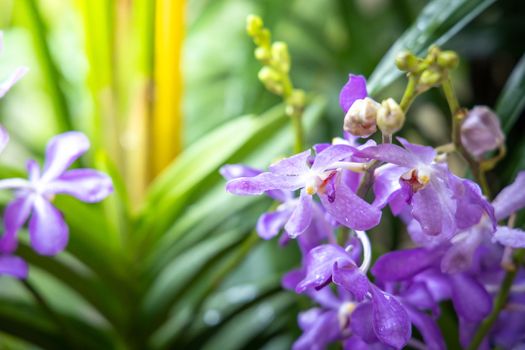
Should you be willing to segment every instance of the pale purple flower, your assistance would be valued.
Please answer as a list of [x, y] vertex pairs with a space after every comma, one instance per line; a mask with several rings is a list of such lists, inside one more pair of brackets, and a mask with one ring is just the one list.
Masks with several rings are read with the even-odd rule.
[[[27, 73], [28, 69], [29, 68], [23, 67], [19, 67], [5, 80], [0, 82], [0, 98], [2, 98], [16, 82], [20, 79]], [[0, 31], [0, 55], [3, 49], [3, 32]]]
[[[495, 223], [503, 220], [509, 217], [512, 213], [520, 210], [525, 207], [525, 195], [523, 189], [525, 185], [525, 172], [520, 172], [513, 183], [502, 190], [492, 203], [492, 207], [487, 207], [487, 215], [483, 215], [479, 222], [463, 231], [459, 232], [455, 235], [447, 242], [440, 242], [443, 247], [447, 247], [441, 260], [441, 268], [443, 272], [452, 273], [470, 270], [473, 262], [474, 256], [482, 244], [489, 245], [491, 242], [498, 243], [504, 246], [514, 248], [525, 248], [525, 231], [517, 228], [510, 228], [506, 226], [496, 226]], [[420, 242], [425, 241], [425, 235], [420, 233], [420, 229], [412, 224], [408, 226], [412, 236], [415, 240]], [[465, 202], [464, 206], [469, 205]]]
[[351, 294], [352, 303], [345, 305], [350, 321], [350, 326], [352, 333], [362, 338], [366, 342], [371, 343], [378, 341], [389, 346], [399, 349], [405, 345], [410, 337], [411, 331], [409, 316], [400, 302], [392, 295], [383, 291], [371, 282], [352, 259], [351, 255], [344, 249], [336, 245], [326, 244], [312, 249], [306, 256], [304, 265], [305, 271], [304, 278], [296, 284], [295, 290], [299, 293], [320, 289], [333, 282]]
[[433, 249], [423, 248], [416, 248], [391, 252], [381, 256], [375, 263], [371, 271], [378, 281], [384, 284], [396, 282], [405, 283], [413, 283], [420, 282], [425, 283], [435, 302], [451, 299], [458, 316], [470, 322], [478, 322], [484, 319], [492, 309], [492, 298], [483, 285], [474, 274], [466, 272], [449, 274], [441, 272], [439, 266], [445, 249], [438, 247]]
[[461, 126], [461, 141], [466, 150], [476, 158], [478, 159], [482, 157], [484, 153], [494, 150], [501, 146], [505, 142], [505, 137], [501, 129], [499, 118], [492, 110], [485, 106], [477, 106], [469, 111]]
[[234, 194], [241, 195], [259, 195], [271, 190], [281, 190], [287, 192], [301, 189], [298, 201], [286, 225], [287, 232], [302, 233], [308, 228], [312, 220], [314, 209], [313, 195], [317, 194], [320, 198], [326, 211], [341, 224], [353, 229], [366, 230], [378, 224], [381, 214], [379, 209], [371, 205], [355, 194], [341, 178], [342, 169], [356, 166], [362, 168], [362, 164], [343, 161], [351, 156], [355, 149], [350, 146], [341, 144], [327, 147], [315, 155], [314, 160], [309, 150], [282, 160], [275, 164], [270, 166], [269, 172], [265, 172], [253, 177], [244, 177], [231, 180], [227, 183], [226, 190]]
[[[8, 250], [4, 249], [0, 246], [0, 275], [8, 275], [19, 278], [26, 278], [28, 273], [28, 265], [22, 258], [12, 255], [12, 250]], [[9, 135], [4, 128], [0, 126], [0, 154], [7, 144], [9, 139]]]
[[374, 192], [376, 197], [374, 204], [380, 207], [390, 204], [392, 210], [396, 215], [401, 213], [408, 207], [412, 216], [425, 234], [436, 237], [439, 241], [445, 241], [449, 239], [460, 229], [466, 229], [479, 221], [483, 214], [491, 211], [490, 206], [483, 197], [477, 185], [471, 181], [459, 178], [451, 173], [445, 164], [433, 161], [437, 153], [430, 147], [412, 144], [402, 138], [398, 138], [404, 148], [391, 144], [384, 144], [365, 148], [359, 151], [359, 155], [390, 163], [382, 166], [376, 170], [375, 175]]
[[[278, 235], [280, 231], [284, 229], [288, 236], [281, 239], [281, 243], [284, 244], [288, 242], [288, 238], [298, 238], [299, 246], [304, 254], [312, 248], [320, 244], [322, 240], [332, 234], [333, 227], [327, 219], [322, 207], [314, 201], [312, 209], [312, 220], [310, 224], [304, 231], [300, 232], [292, 231], [296, 228], [291, 220], [293, 214], [297, 207], [300, 203], [299, 198], [294, 197], [293, 192], [277, 190], [269, 190], [264, 193], [280, 203], [275, 210], [264, 213], [260, 216], [257, 222], [256, 229], [260, 237], [267, 240], [273, 238]], [[222, 166], [219, 172], [228, 180], [245, 177], [253, 177], [263, 173], [260, 170], [242, 165], [235, 164]]]
[[0, 240], [0, 248], [4, 251], [15, 251], [17, 243], [17, 232], [29, 218], [29, 232], [32, 247], [39, 253], [43, 255], [55, 255], [64, 249], [68, 241], [68, 227], [64, 220], [62, 214], [50, 203], [55, 194], [67, 194], [89, 203], [101, 201], [113, 191], [112, 181], [107, 175], [92, 169], [78, 169], [68, 170], [69, 166], [79, 157], [88, 150], [90, 145], [88, 139], [80, 132], [66, 132], [51, 139], [47, 146], [45, 163], [42, 174], [35, 160], [27, 163], [29, 179], [16, 178], [0, 180], [0, 188], [17, 190], [15, 198], [7, 207], [4, 214], [5, 233]]

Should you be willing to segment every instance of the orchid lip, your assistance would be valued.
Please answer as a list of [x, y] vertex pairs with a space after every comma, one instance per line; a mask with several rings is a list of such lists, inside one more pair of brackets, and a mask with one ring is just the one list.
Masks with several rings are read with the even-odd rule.
[[348, 327], [351, 315], [357, 307], [357, 304], [353, 302], [348, 301], [346, 302], [345, 302], [339, 307], [338, 312], [338, 318], [340, 327], [342, 331], [346, 329]]
[[414, 168], [403, 174], [400, 179], [402, 181], [409, 185], [414, 193], [426, 187], [430, 181], [431, 170], [426, 167], [421, 167], [419, 168]]

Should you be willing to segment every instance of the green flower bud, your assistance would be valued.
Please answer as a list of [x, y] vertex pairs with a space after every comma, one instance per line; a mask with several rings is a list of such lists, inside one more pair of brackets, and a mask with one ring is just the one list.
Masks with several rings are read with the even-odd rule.
[[405, 114], [397, 102], [391, 98], [383, 101], [380, 107], [377, 112], [377, 125], [384, 135], [391, 135], [395, 133], [400, 130], [403, 126], [405, 121]]
[[257, 47], [255, 51], [255, 55], [256, 59], [262, 62], [266, 63], [270, 61], [271, 57], [271, 52], [265, 47]]
[[395, 63], [399, 70], [409, 72], [413, 72], [417, 70], [419, 65], [420, 61], [415, 55], [408, 51], [402, 51], [396, 56]]
[[247, 17], [246, 28], [247, 32], [250, 36], [254, 37], [258, 36], [262, 29], [264, 24], [262, 18], [256, 15], [250, 15]]
[[442, 78], [442, 73], [436, 69], [432, 68], [429, 68], [422, 73], [420, 79], [420, 83], [428, 87], [431, 87], [437, 85], [441, 82]]
[[449, 69], [454, 69], [458, 66], [459, 62], [459, 58], [457, 54], [453, 51], [443, 51], [438, 55], [437, 62], [441, 67]]
[[344, 120], [344, 130], [355, 136], [367, 137], [376, 132], [376, 120], [377, 112], [381, 105], [367, 96], [366, 98], [357, 100], [354, 102], [346, 114]]
[[290, 69], [290, 58], [288, 50], [287, 44], [283, 42], [274, 42], [271, 49], [272, 51], [272, 58], [275, 65], [280, 71], [284, 73], [288, 73]]
[[259, 80], [263, 83], [268, 90], [278, 95], [283, 95], [283, 86], [281, 80], [281, 76], [277, 70], [267, 66], [265, 66], [259, 71], [258, 76]]

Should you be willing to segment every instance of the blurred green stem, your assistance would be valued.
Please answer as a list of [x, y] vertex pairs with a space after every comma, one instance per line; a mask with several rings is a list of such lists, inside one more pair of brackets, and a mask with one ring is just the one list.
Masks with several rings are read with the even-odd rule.
[[301, 114], [296, 114], [292, 116], [291, 116], [294, 133], [294, 153], [299, 153], [303, 151], [304, 149], [304, 137], [303, 133], [302, 116]]

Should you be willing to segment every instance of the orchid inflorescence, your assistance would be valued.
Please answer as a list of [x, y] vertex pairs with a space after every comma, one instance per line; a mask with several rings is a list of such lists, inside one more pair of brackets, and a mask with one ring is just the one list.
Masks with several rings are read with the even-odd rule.
[[[515, 303], [521, 303], [518, 266], [525, 246], [525, 232], [511, 225], [499, 225], [525, 206], [525, 172], [519, 173], [514, 182], [505, 188], [491, 201], [484, 173], [499, 157], [489, 158], [494, 150], [504, 151], [504, 138], [497, 116], [488, 107], [480, 106], [468, 110], [460, 107], [453, 90], [449, 73], [459, 63], [456, 53], [432, 47], [426, 57], [419, 58], [408, 52], [400, 53], [395, 64], [408, 75], [409, 83], [400, 104], [391, 98], [379, 103], [368, 95], [365, 77], [350, 74], [348, 82], [342, 88], [339, 99], [344, 115], [344, 137], [335, 139], [331, 144], [316, 144], [309, 149], [276, 162], [264, 171], [241, 165], [225, 165], [220, 172], [227, 180], [226, 191], [238, 195], [267, 195], [277, 202], [273, 210], [260, 216], [255, 228], [262, 239], [270, 239], [285, 231], [278, 241], [285, 245], [295, 238], [302, 253], [302, 266], [286, 274], [281, 282], [285, 288], [310, 297], [318, 306], [299, 314], [299, 325], [304, 334], [294, 343], [293, 349], [322, 349], [334, 342], [342, 342], [344, 349], [399, 349], [409, 344], [418, 348], [445, 349], [445, 342], [437, 322], [440, 316], [440, 303], [450, 300], [459, 320], [460, 343], [469, 350], [496, 344], [510, 349], [521, 341], [525, 325], [522, 321], [509, 330], [501, 325], [522, 316], [502, 309], [500, 298], [508, 296]], [[401, 137], [391, 137], [403, 127], [406, 112], [416, 96], [433, 87], [442, 87], [451, 110], [453, 127], [452, 145], [436, 148], [412, 143]], [[366, 232], [380, 224], [382, 213], [386, 206], [405, 223], [414, 247], [384, 254], [371, 263], [371, 245]], [[476, 181], [460, 177], [452, 173], [447, 163], [447, 155], [456, 151], [468, 162]], [[382, 135], [382, 144], [367, 138], [379, 131]], [[257, 19], [257, 28], [266, 34], [265, 45], [269, 47], [269, 36]], [[374, 200], [368, 200], [369, 188], [374, 193]], [[418, 336], [413, 335], [412, 327], [418, 330]], [[258, 48], [255, 55], [263, 55]]]
[[[18, 232], [28, 220], [28, 229], [32, 248], [40, 255], [53, 256], [64, 250], [68, 242], [69, 230], [61, 212], [51, 203], [56, 194], [66, 194], [88, 203], [99, 202], [109, 195], [113, 190], [112, 180], [105, 174], [92, 169], [79, 168], [68, 170], [71, 165], [90, 148], [90, 143], [86, 136], [80, 132], [70, 131], [53, 137], [49, 142], [46, 149], [46, 157], [42, 172], [36, 161], [30, 159], [27, 163], [28, 179], [16, 178], [0, 179], [0, 190], [10, 189], [14, 191], [15, 197], [7, 206], [4, 213], [4, 231], [0, 238], [0, 275], [9, 275], [19, 278], [26, 278], [28, 274], [28, 265], [24, 260], [14, 254], [18, 245]], [[16, 69], [5, 82], [0, 83], [0, 98], [27, 72], [27, 68], [21, 67]], [[9, 140], [9, 135], [4, 128], [0, 126], [0, 153], [4, 149]], [[2, 32], [0, 32], [0, 51], [2, 47]]]

